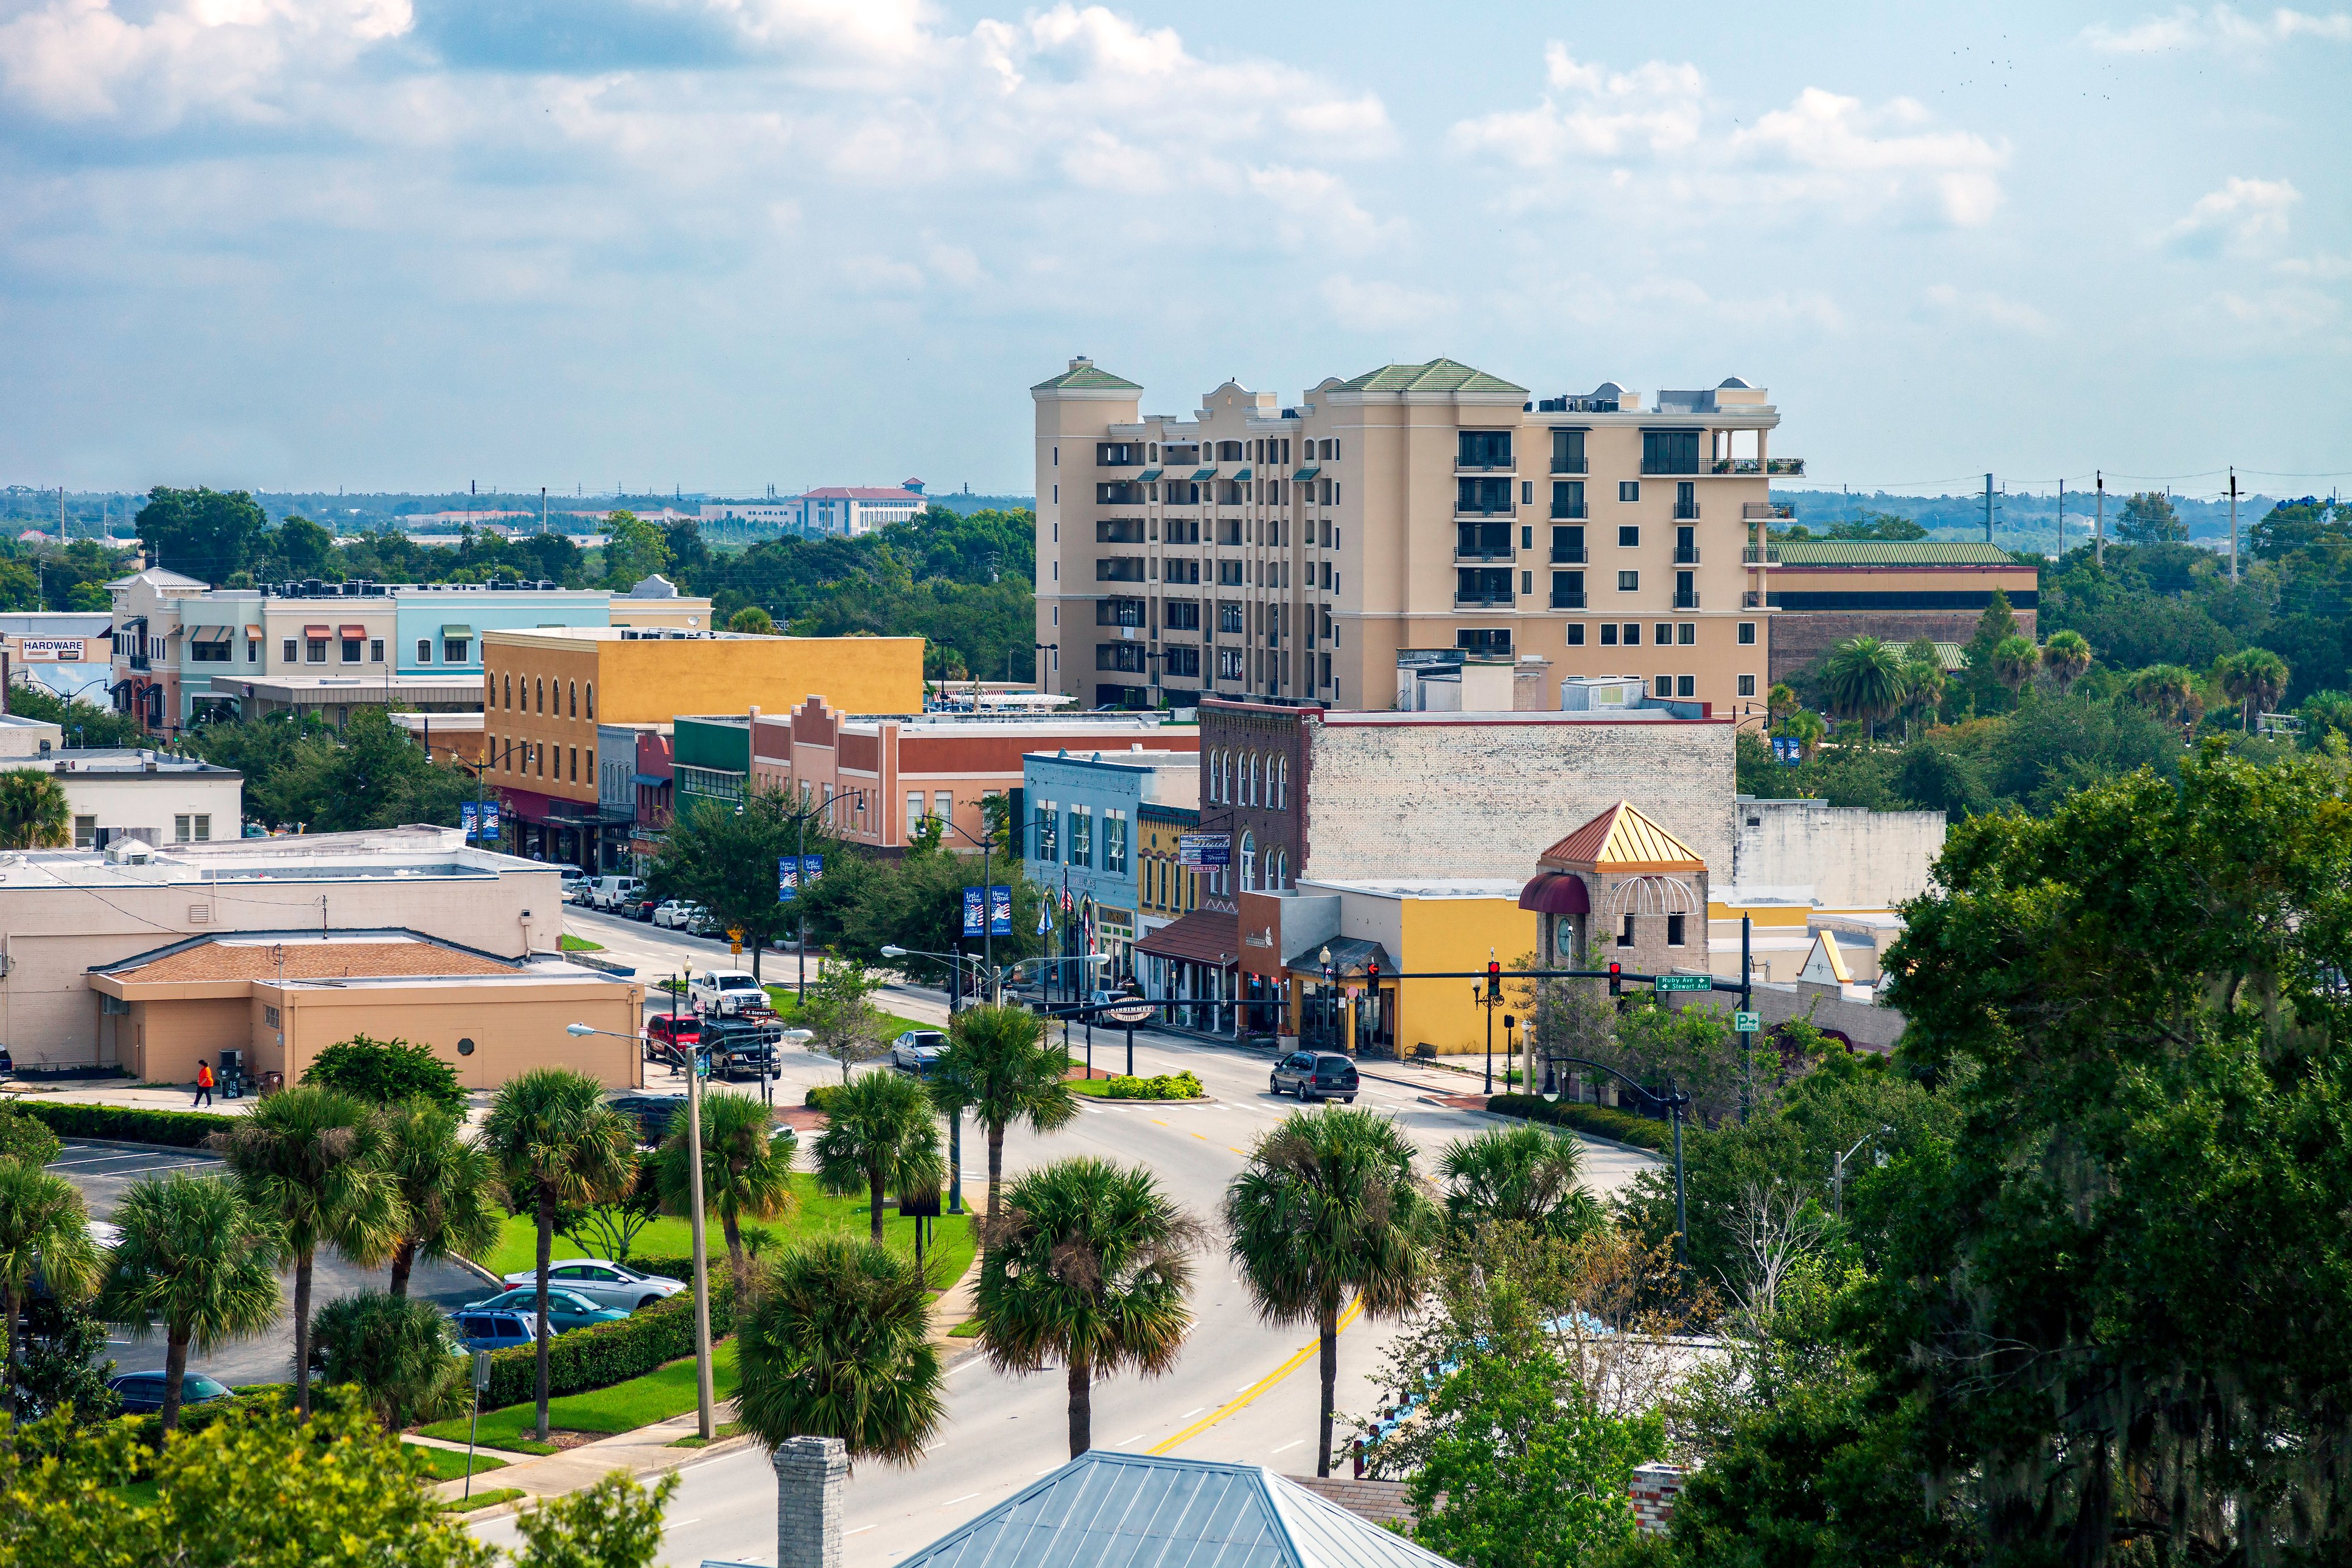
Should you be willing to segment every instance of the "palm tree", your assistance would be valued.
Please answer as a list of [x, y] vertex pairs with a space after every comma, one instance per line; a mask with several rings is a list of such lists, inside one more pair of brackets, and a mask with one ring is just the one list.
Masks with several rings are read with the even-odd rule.
[[465, 1405], [468, 1389], [467, 1363], [458, 1355], [449, 1319], [435, 1305], [382, 1292], [370, 1291], [331, 1301], [319, 1312], [316, 1335], [322, 1381], [352, 1385], [388, 1432], [457, 1414]]
[[2076, 631], [2066, 629], [2053, 634], [2046, 641], [2042, 651], [2042, 667], [2063, 696], [2087, 669], [2093, 660], [2093, 652], [2086, 640]]
[[2274, 653], [2262, 647], [2247, 647], [2219, 660], [2216, 672], [2224, 693], [2243, 708], [2245, 731], [2252, 732], [2257, 712], [2274, 708], [2285, 692], [2290, 676], [2288, 666]]
[[1574, 1138], [1531, 1123], [1489, 1131], [1449, 1143], [1439, 1161], [1439, 1172], [1447, 1185], [1444, 1207], [1455, 1228], [1466, 1231], [1496, 1223], [1517, 1223], [1544, 1235], [1572, 1237], [1593, 1229], [1604, 1220], [1601, 1205], [1580, 1183], [1580, 1143]]
[[[794, 1203], [790, 1176], [797, 1142], [792, 1130], [773, 1125], [766, 1104], [747, 1095], [721, 1093], [702, 1095], [700, 1135], [705, 1209], [719, 1215], [740, 1302], [748, 1300], [753, 1284], [740, 1229], [741, 1218], [772, 1219], [790, 1212]], [[682, 1105], [673, 1115], [656, 1159], [656, 1177], [664, 1207], [674, 1213], [690, 1213], [692, 1163], [689, 1157], [688, 1113]]]
[[1906, 698], [1904, 657], [1891, 645], [1874, 637], [1856, 637], [1837, 644], [1824, 662], [1822, 673], [1834, 711], [1862, 720], [1867, 728], [1900, 709]]
[[1257, 1142], [1248, 1164], [1228, 1187], [1224, 1208], [1232, 1256], [1265, 1321], [1276, 1323], [1315, 1322], [1320, 1337], [1321, 1399], [1318, 1476], [1329, 1475], [1339, 1313], [1350, 1292], [1370, 1317], [1401, 1315], [1416, 1300], [1426, 1265], [1423, 1238], [1432, 1215], [1413, 1173], [1414, 1146], [1392, 1121], [1368, 1110], [1328, 1107], [1315, 1113], [1294, 1113]]
[[316, 1256], [320, 1246], [331, 1247], [364, 1268], [377, 1267], [391, 1256], [401, 1237], [403, 1215], [393, 1180], [382, 1164], [382, 1127], [366, 1104], [346, 1094], [317, 1086], [299, 1086], [265, 1097], [227, 1131], [214, 1136], [247, 1203], [277, 1221], [294, 1267], [295, 1374], [298, 1413], [306, 1420], [310, 1413], [310, 1310]]
[[60, 1300], [80, 1300], [95, 1289], [100, 1271], [100, 1258], [88, 1228], [86, 1209], [80, 1194], [68, 1180], [17, 1160], [0, 1160], [0, 1317], [5, 1328], [5, 1359], [0, 1359], [0, 1411], [14, 1416], [17, 1367], [16, 1331], [19, 1310], [37, 1274]]
[[2021, 636], [2012, 635], [2000, 640], [1991, 651], [1991, 667], [1995, 679], [2014, 697], [2018, 696], [2032, 679], [2041, 658], [2041, 652], [2029, 639]]
[[1774, 682], [1767, 693], [1767, 709], [1769, 718], [1777, 723], [1800, 709], [1801, 701], [1793, 688], [1784, 682]]
[[584, 1073], [552, 1067], [530, 1069], [499, 1088], [483, 1126], [483, 1141], [499, 1168], [510, 1199], [529, 1206], [536, 1220], [536, 1392], [539, 1440], [545, 1441], [549, 1434], [549, 1330], [547, 1306], [551, 1253], [558, 1211], [626, 1196], [637, 1181], [634, 1123], [604, 1103], [602, 1085]]
[[1192, 1279], [1191, 1255], [1202, 1241], [1201, 1226], [1161, 1193], [1149, 1171], [1083, 1155], [1056, 1162], [1019, 1177], [1007, 1194], [1003, 1213], [985, 1225], [987, 1248], [973, 1303], [980, 1339], [992, 1364], [1003, 1371], [1028, 1373], [1058, 1360], [1067, 1371], [1069, 1453], [1073, 1460], [1089, 1449], [1092, 1381], [1129, 1367], [1148, 1377], [1171, 1369], [1193, 1320], [1186, 1302]]
[[383, 1165], [391, 1176], [402, 1206], [401, 1236], [392, 1254], [389, 1294], [404, 1299], [412, 1268], [416, 1259], [478, 1255], [493, 1247], [502, 1232], [506, 1209], [494, 1160], [478, 1141], [463, 1136], [458, 1114], [425, 1100], [413, 1100], [383, 1113]]
[[950, 1043], [934, 1063], [929, 1088], [935, 1102], [949, 1115], [971, 1108], [986, 1135], [989, 1176], [983, 1237], [998, 1218], [1004, 1137], [1009, 1125], [1023, 1121], [1039, 1133], [1052, 1132], [1070, 1124], [1078, 1112], [1067, 1083], [1068, 1059], [1061, 1050], [1045, 1045], [1043, 1020], [1024, 1007], [984, 1005], [961, 1010], [950, 1023]]
[[266, 1331], [277, 1319], [282, 1300], [276, 1270], [286, 1251], [282, 1230], [228, 1183], [177, 1173], [138, 1180], [125, 1189], [110, 1217], [121, 1235], [108, 1253], [97, 1310], [100, 1317], [145, 1333], [161, 1322], [166, 1343], [162, 1426], [166, 1437], [176, 1428], [189, 1351], [210, 1352], [223, 1344]]
[[18, 850], [64, 847], [71, 843], [70, 806], [64, 788], [50, 773], [15, 768], [0, 774], [0, 848]]
[[2191, 670], [2179, 665], [2154, 665], [2135, 672], [2126, 685], [2126, 693], [2136, 701], [2167, 718], [2194, 723], [2204, 713], [2200, 679]]
[[870, 1197], [871, 1241], [878, 1246], [882, 1240], [885, 1191], [935, 1190], [945, 1178], [938, 1124], [926, 1091], [917, 1082], [894, 1072], [877, 1071], [860, 1075], [835, 1092], [825, 1106], [829, 1124], [814, 1143], [819, 1184], [827, 1194], [850, 1194], [865, 1189]]
[[876, 1458], [902, 1466], [913, 1464], [944, 1423], [943, 1369], [939, 1351], [929, 1342], [929, 1287], [910, 1258], [832, 1233], [798, 1242], [766, 1262], [756, 1300], [736, 1320], [741, 1384], [738, 1410], [743, 1427], [772, 1451], [798, 1436], [830, 1436], [844, 1442], [849, 1459]]

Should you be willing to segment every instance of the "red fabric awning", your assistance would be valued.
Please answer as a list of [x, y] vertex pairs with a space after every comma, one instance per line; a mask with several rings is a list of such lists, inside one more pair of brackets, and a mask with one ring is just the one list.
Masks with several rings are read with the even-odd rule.
[[1216, 967], [1232, 968], [1242, 947], [1238, 915], [1202, 910], [1184, 915], [1169, 925], [1151, 931], [1136, 944], [1139, 951], [1153, 955]]
[[364, 637], [367, 634], [364, 625], [342, 625], [340, 629], [341, 637], [346, 638], [356, 638]]
[[305, 636], [310, 638], [323, 639], [331, 636], [331, 628], [324, 625], [305, 626]]
[[1521, 909], [1541, 913], [1559, 914], [1585, 914], [1591, 911], [1589, 892], [1581, 879], [1572, 873], [1546, 871], [1538, 873], [1523, 889], [1517, 902]]

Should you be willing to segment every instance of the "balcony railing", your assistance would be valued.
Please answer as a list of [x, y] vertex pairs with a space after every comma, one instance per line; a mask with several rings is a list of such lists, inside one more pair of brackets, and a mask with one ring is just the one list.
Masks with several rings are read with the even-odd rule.
[[1798, 458], [1773, 458], [1760, 461], [1755, 458], [1717, 458], [1711, 460], [1707, 471], [1716, 475], [1748, 476], [1760, 475], [1781, 476], [1801, 476], [1804, 472], [1804, 459]]
[[1581, 610], [1586, 607], [1587, 596], [1581, 593], [1570, 593], [1556, 591], [1550, 595], [1549, 604], [1551, 608]]
[[1554, 503], [1549, 515], [1554, 520], [1576, 521], [1588, 519], [1590, 514], [1587, 502]]
[[1509, 460], [1489, 464], [1475, 464], [1457, 460], [1454, 472], [1462, 477], [1516, 473], [1516, 462]]
[[1589, 559], [1587, 551], [1583, 546], [1556, 545], [1551, 548], [1549, 559], [1553, 564], [1584, 564]]
[[1677, 565], [1694, 565], [1701, 563], [1700, 548], [1695, 545], [1676, 545], [1674, 553], [1674, 563]]
[[1458, 563], [1490, 563], [1514, 559], [1516, 552], [1507, 545], [1486, 547], [1462, 545], [1458, 542], [1453, 558]]
[[1465, 595], [1457, 591], [1454, 597], [1454, 604], [1455, 608], [1484, 608], [1513, 605], [1516, 596], [1508, 593], [1484, 593]]
[[1701, 515], [1699, 503], [1695, 500], [1686, 501], [1677, 500], [1674, 506], [1672, 517], [1678, 521], [1696, 521]]
[[1766, 607], [1766, 595], [1761, 592], [1750, 590], [1742, 594], [1742, 608], [1751, 610], [1760, 609]]
[[1749, 566], [1778, 564], [1781, 558], [1778, 545], [1747, 546], [1743, 551], [1743, 563]]
[[1690, 590], [1677, 590], [1673, 596], [1673, 607], [1676, 609], [1688, 609], [1695, 610], [1701, 607], [1701, 595], [1696, 589]]
[[1792, 504], [1751, 501], [1742, 502], [1742, 521], [1792, 520], [1797, 511]]
[[1583, 475], [1590, 472], [1589, 462], [1562, 463], [1555, 461], [1549, 469], [1550, 473], [1563, 475]]

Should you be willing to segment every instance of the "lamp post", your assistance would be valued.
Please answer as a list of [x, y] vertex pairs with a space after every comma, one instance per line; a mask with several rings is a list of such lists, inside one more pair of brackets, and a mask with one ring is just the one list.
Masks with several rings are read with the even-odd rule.
[[1633, 1089], [1646, 1102], [1664, 1109], [1672, 1121], [1676, 1215], [1675, 1246], [1678, 1269], [1687, 1276], [1686, 1216], [1682, 1132], [1684, 1113], [1691, 1102], [1691, 1095], [1675, 1088], [1669, 1075], [1666, 1091], [1661, 1096], [1618, 1069], [1588, 1058], [1547, 1056], [1547, 1077], [1544, 1099], [1555, 1102], [1559, 1095], [1552, 1075], [1556, 1063], [1569, 1062], [1610, 1074]]
[[1339, 1045], [1335, 1014], [1336, 1003], [1332, 952], [1328, 943], [1319, 948], [1318, 960], [1322, 976], [1322, 1033], [1335, 1045]]
[[1864, 1147], [1881, 1136], [1892, 1136], [1895, 1131], [1890, 1126], [1883, 1126], [1874, 1131], [1866, 1134], [1845, 1152], [1832, 1153], [1833, 1211], [1837, 1218], [1843, 1219], [1843, 1190], [1847, 1164]]

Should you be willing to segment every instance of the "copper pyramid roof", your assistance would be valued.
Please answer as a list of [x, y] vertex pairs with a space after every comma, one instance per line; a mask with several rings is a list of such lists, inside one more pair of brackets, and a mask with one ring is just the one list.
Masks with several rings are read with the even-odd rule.
[[1705, 871], [1705, 862], [1684, 844], [1633, 805], [1622, 800], [1543, 852], [1538, 863], [1547, 868], [1612, 872]]

